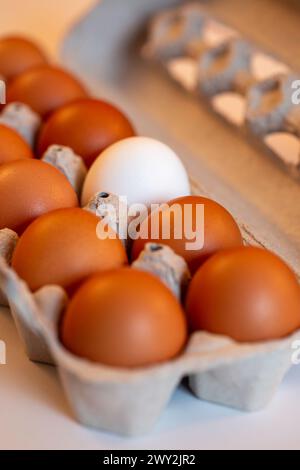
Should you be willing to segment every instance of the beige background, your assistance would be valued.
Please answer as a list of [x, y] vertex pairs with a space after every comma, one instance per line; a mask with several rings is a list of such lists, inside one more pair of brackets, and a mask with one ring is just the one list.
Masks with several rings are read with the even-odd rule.
[[95, 3], [97, 3], [97, 0], [0, 0], [0, 34], [23, 33], [40, 42], [53, 57], [57, 53], [58, 47], [62, 40], [67, 27], [69, 26]]

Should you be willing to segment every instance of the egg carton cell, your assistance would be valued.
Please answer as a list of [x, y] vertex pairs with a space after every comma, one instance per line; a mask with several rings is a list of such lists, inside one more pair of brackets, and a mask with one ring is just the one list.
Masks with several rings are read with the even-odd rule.
[[127, 249], [129, 242], [127, 235], [129, 218], [128, 220], [128, 208], [127, 203], [121, 198], [115, 194], [104, 192], [98, 192], [91, 198], [84, 208], [86, 210], [94, 214], [98, 217], [105, 218], [108, 222], [110, 226], [118, 235], [124, 244]]
[[128, 369], [106, 366], [77, 357], [65, 349], [60, 340], [59, 327], [59, 320], [66, 306], [67, 298], [64, 290], [57, 286], [46, 286], [32, 294], [26, 285], [6, 263], [4, 259], [0, 257], [0, 287], [7, 297], [11, 311], [30, 360], [57, 366], [63, 387], [77, 420], [87, 426], [127, 436], [141, 435], [151, 430], [163, 412], [176, 388], [184, 377], [188, 378], [191, 391], [200, 399], [217, 403], [246, 411], [253, 411], [263, 408], [270, 402], [283, 378], [292, 365], [292, 345], [299, 336], [299, 331], [283, 339], [257, 343], [238, 343], [227, 337], [201, 332], [197, 332], [192, 335], [184, 351], [174, 360], [143, 368]]
[[156, 243], [147, 243], [137, 259], [132, 263], [132, 267], [141, 270], [149, 271], [161, 279], [170, 289], [179, 300], [180, 301], [183, 297], [183, 293], [185, 293], [191, 279], [191, 275], [186, 261], [180, 256], [176, 255], [174, 251], [170, 247]]
[[249, 80], [251, 65], [251, 49], [248, 43], [240, 39], [232, 39], [227, 42], [206, 51], [199, 57], [198, 68], [198, 86], [200, 91], [208, 97], [227, 91], [243, 91], [247, 88]]
[[293, 109], [292, 96], [292, 85], [296, 78], [294, 75], [280, 75], [257, 83], [250, 88], [248, 92], [248, 103], [246, 115], [246, 121], [247, 125], [254, 134], [258, 136], [263, 136], [269, 133], [281, 131], [285, 130], [285, 122], [289, 113]]
[[[19, 238], [17, 234], [12, 230], [8, 229], [0, 230], [0, 257], [4, 259], [7, 264], [10, 266], [13, 253], [16, 246]], [[8, 302], [6, 297], [4, 293], [0, 290], [0, 306], [8, 306]]]
[[19, 133], [21, 137], [23, 137], [30, 146], [34, 149], [35, 141], [36, 137], [39, 130], [42, 122], [40, 116], [27, 105], [23, 103], [13, 102], [6, 105], [0, 115], [0, 123], [6, 125]]
[[[196, 17], [202, 15], [203, 21], [197, 35], [193, 29], [193, 36], [181, 38], [185, 45], [174, 54], [161, 56], [160, 53], [163, 42], [157, 31], [158, 26], [164, 24], [168, 30], [165, 19], [169, 12], [160, 12], [150, 24], [148, 40], [143, 52], [146, 59], [159, 61], [173, 79], [189, 92], [206, 99], [215, 112], [252, 139], [253, 143], [259, 143], [269, 153], [276, 157], [276, 161], [292, 175], [299, 178], [299, 157], [291, 156], [288, 146], [285, 150], [286, 136], [277, 135], [276, 139], [265, 140], [265, 136], [274, 133], [285, 133], [299, 137], [300, 127], [300, 109], [293, 102], [292, 96], [295, 91], [292, 86], [299, 77], [286, 65], [241, 36], [239, 32], [222, 23], [208, 14], [205, 8], [198, 5], [185, 5], [172, 10], [172, 18], [176, 17], [176, 10], [180, 18], [185, 17], [187, 11]], [[168, 37], [172, 43], [172, 33]]]
[[41, 160], [52, 165], [55, 167], [65, 175], [71, 184], [75, 191], [79, 198], [80, 197], [82, 188], [85, 178], [87, 174], [87, 169], [83, 160], [80, 156], [76, 155], [71, 148], [63, 146], [57, 145], [51, 145], [43, 155]]
[[163, 60], [167, 60], [184, 55], [187, 51], [188, 44], [194, 40], [198, 40], [202, 35], [204, 27], [206, 23], [206, 16], [202, 9], [196, 4], [192, 4], [172, 9], [154, 18], [150, 26], [151, 34], [151, 41], [144, 50], [145, 55], [155, 55]]

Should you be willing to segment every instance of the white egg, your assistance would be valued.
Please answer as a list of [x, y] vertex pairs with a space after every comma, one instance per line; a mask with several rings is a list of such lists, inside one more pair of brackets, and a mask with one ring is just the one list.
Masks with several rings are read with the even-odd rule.
[[190, 186], [187, 173], [181, 161], [171, 148], [157, 140], [145, 137], [134, 137], [120, 141], [106, 149], [96, 160], [89, 171], [84, 184], [82, 195], [82, 205], [86, 205], [97, 192], [106, 192], [127, 197], [128, 204], [141, 203], [147, 205], [166, 202], [175, 198], [182, 196], [190, 195]]

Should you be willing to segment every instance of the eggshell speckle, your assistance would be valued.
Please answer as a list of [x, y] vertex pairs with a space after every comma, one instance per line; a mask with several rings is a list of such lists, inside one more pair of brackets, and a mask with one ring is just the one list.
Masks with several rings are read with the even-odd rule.
[[171, 148], [156, 140], [145, 137], [133, 137], [119, 142], [111, 146], [99, 156], [90, 169], [83, 188], [82, 201], [83, 206], [98, 192], [103, 191], [127, 197], [129, 204], [140, 203], [147, 205], [165, 202], [173, 198], [190, 194], [190, 186], [186, 171], [181, 161]]

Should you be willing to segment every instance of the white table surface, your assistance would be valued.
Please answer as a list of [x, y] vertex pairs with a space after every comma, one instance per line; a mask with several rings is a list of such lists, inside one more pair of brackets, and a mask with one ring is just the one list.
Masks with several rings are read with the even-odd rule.
[[[0, 449], [223, 449], [271, 449], [282, 448], [287, 449], [300, 448], [300, 366], [292, 368], [270, 406], [264, 411], [252, 414], [245, 414], [229, 409], [199, 401], [183, 388], [177, 391], [152, 434], [138, 439], [125, 439], [112, 435], [88, 429], [76, 423], [63, 394], [55, 368], [34, 364], [27, 359], [8, 310], [1, 308], [0, 313], [0, 340], [6, 341], [7, 353], [7, 365], [0, 365]], [[0, 0], [0, 34], [19, 33], [26, 34], [40, 41], [51, 56], [55, 56], [66, 29], [75, 19], [93, 4], [95, 0]]]

